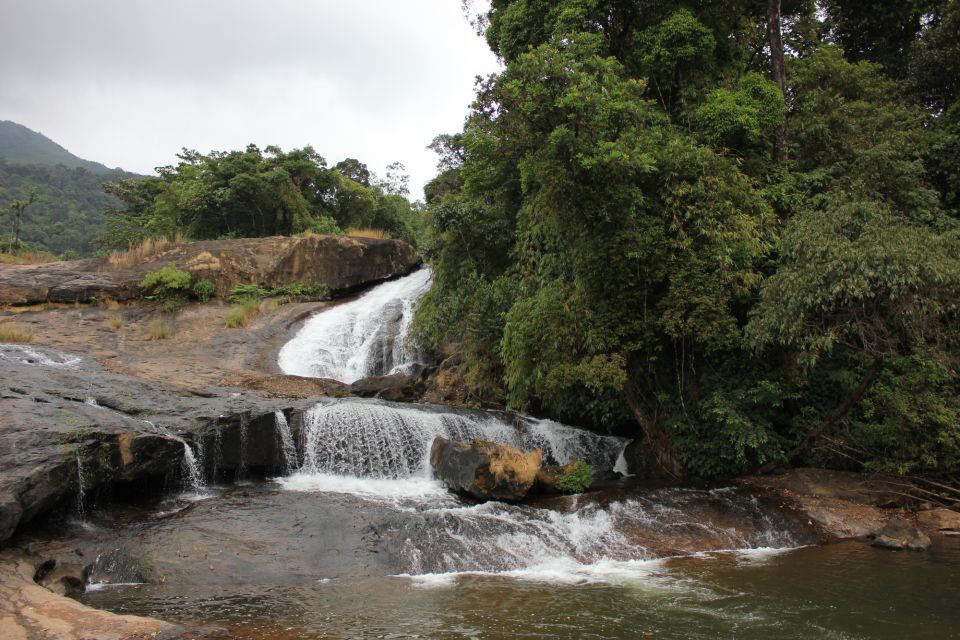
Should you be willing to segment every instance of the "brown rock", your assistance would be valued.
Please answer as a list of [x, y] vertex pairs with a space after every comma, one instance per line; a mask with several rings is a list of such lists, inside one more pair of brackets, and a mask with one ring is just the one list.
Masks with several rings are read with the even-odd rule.
[[917, 514], [917, 522], [921, 527], [933, 530], [942, 531], [960, 531], [960, 512], [944, 508], [936, 508], [926, 511], [922, 511]]
[[524, 452], [508, 445], [478, 440], [471, 443], [456, 442], [438, 436], [434, 441], [431, 450], [431, 465], [434, 475], [452, 489], [482, 499], [517, 501], [523, 498], [534, 484], [542, 459], [542, 453], [539, 449], [531, 452]]
[[544, 466], [539, 469], [537, 473], [534, 487], [534, 491], [547, 494], [554, 493], [564, 493], [556, 488], [557, 481], [576, 467], [575, 461], [562, 466]]
[[931, 545], [931, 541], [929, 537], [910, 523], [899, 516], [894, 516], [876, 535], [872, 543], [873, 546], [896, 550], [908, 550], [923, 551]]
[[325, 284], [335, 293], [342, 293], [370, 283], [409, 273], [421, 263], [420, 255], [409, 245], [398, 240], [313, 235], [304, 237], [277, 237], [206, 241], [168, 245], [136, 261], [92, 259], [36, 265], [0, 265], [0, 305], [89, 302], [98, 299], [128, 300], [139, 297], [139, 283], [147, 273], [172, 262], [195, 278], [206, 278], [215, 284], [219, 295], [226, 295], [236, 284], [249, 283], [274, 286], [296, 282]]

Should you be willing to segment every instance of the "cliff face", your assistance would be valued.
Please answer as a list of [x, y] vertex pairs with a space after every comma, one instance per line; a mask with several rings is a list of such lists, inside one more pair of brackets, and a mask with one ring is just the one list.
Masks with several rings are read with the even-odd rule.
[[195, 278], [206, 278], [216, 285], [218, 294], [225, 294], [238, 284], [249, 283], [273, 286], [294, 282], [325, 283], [333, 293], [342, 293], [360, 286], [408, 273], [422, 263], [419, 254], [403, 241], [315, 235], [306, 237], [277, 237], [207, 241], [171, 245], [133, 264], [126, 265], [123, 260], [93, 259], [27, 266], [0, 266], [0, 305], [19, 305], [49, 302], [65, 303], [82, 302], [105, 298], [128, 300], [139, 296], [138, 284], [148, 272], [172, 262]]

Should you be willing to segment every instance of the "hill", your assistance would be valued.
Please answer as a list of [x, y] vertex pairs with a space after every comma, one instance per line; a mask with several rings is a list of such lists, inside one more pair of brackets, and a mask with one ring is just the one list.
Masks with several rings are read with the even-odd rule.
[[10, 121], [0, 121], [0, 157], [5, 158], [9, 163], [29, 164], [51, 166], [62, 165], [68, 168], [82, 168], [96, 174], [107, 174], [114, 171], [102, 164], [77, 157], [47, 137], [20, 124]]
[[[119, 201], [103, 192], [103, 182], [141, 177], [118, 169], [110, 169], [102, 164], [78, 158], [50, 139], [19, 124], [9, 121], [0, 121], [0, 212], [5, 211], [13, 200], [26, 198], [31, 188], [36, 188], [40, 198], [28, 208], [23, 220], [21, 239], [30, 249], [50, 252], [67, 258], [92, 254], [98, 248], [96, 242], [105, 232], [105, 208], [109, 205], [118, 205]], [[5, 244], [11, 234], [11, 221], [0, 217], [0, 244]]]

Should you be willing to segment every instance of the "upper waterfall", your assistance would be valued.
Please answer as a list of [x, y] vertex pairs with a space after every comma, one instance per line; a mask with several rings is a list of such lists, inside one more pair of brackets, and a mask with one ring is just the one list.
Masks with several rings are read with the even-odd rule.
[[430, 288], [431, 274], [429, 268], [423, 268], [410, 275], [377, 286], [355, 299], [319, 313], [307, 321], [294, 338], [284, 345], [279, 354], [278, 363], [283, 373], [300, 376], [330, 378], [349, 383], [368, 376], [383, 375], [398, 371], [413, 363], [415, 356], [406, 344], [406, 337], [416, 300]]

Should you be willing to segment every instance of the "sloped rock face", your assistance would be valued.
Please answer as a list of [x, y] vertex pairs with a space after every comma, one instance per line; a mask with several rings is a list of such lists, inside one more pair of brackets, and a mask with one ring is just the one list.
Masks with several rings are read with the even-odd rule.
[[82, 491], [89, 495], [100, 487], [126, 483], [161, 490], [168, 478], [176, 480], [184, 460], [184, 441], [205, 444], [211, 451], [215, 440], [224, 450], [218, 454], [217, 472], [231, 474], [243, 467], [274, 468], [282, 457], [275, 442], [274, 410], [307, 407], [310, 401], [278, 403], [255, 393], [225, 388], [169, 389], [105, 370], [92, 361], [38, 348], [0, 344], [0, 546], [20, 525], [53, 508], [73, 506]]
[[139, 296], [138, 284], [148, 272], [172, 262], [195, 278], [206, 278], [215, 284], [219, 295], [226, 295], [236, 284], [247, 283], [275, 286], [294, 282], [326, 284], [334, 294], [344, 293], [365, 285], [409, 273], [421, 264], [421, 257], [410, 245], [398, 240], [313, 235], [305, 237], [275, 237], [208, 241], [174, 244], [139, 263], [128, 265], [107, 259], [92, 259], [37, 265], [0, 265], [0, 305], [19, 305], [49, 302], [58, 303], [88, 302], [97, 299], [129, 300]]
[[542, 451], [524, 452], [504, 444], [481, 441], [462, 443], [439, 437], [434, 440], [431, 449], [431, 465], [434, 475], [452, 489], [485, 500], [498, 500], [517, 501], [522, 499], [534, 484], [542, 461]]

